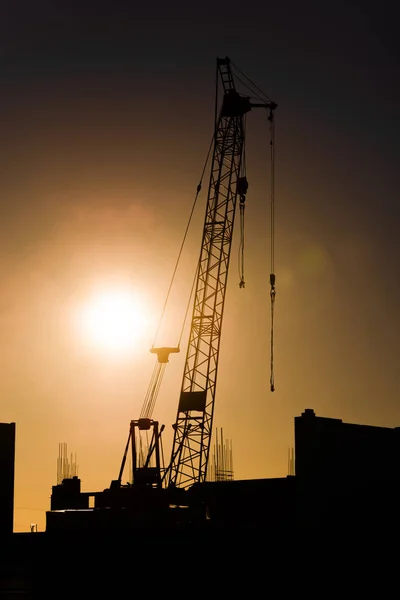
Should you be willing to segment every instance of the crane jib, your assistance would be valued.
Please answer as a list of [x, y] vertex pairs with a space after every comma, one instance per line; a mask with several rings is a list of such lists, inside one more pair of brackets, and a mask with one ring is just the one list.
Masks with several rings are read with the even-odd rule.
[[240, 95], [236, 90], [230, 60], [226, 58], [217, 60], [217, 75], [224, 90], [221, 108], [215, 126], [213, 154], [202, 240], [196, 279], [192, 317], [181, 391], [174, 431], [174, 436], [169, 473], [169, 486], [187, 488], [195, 483], [205, 481], [211, 440], [220, 343], [226, 291], [237, 199], [243, 204], [248, 184], [243, 172], [245, 135], [244, 116], [255, 106], [262, 106], [271, 110], [275, 108], [270, 102], [252, 106], [249, 97]]

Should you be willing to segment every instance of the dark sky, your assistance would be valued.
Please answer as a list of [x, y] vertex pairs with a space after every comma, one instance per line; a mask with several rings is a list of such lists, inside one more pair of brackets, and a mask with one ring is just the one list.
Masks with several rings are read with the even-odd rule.
[[[233, 440], [237, 478], [285, 474], [287, 448], [292, 442], [292, 418], [309, 405], [321, 415], [391, 427], [400, 424], [398, 369], [400, 319], [398, 312], [400, 298], [398, 217], [399, 159], [399, 47], [395, 2], [238, 2], [171, 3], [20, 1], [3, 1], [0, 10], [1, 133], [0, 306], [2, 421], [18, 421], [17, 506], [46, 509], [49, 490], [54, 481], [58, 441], [68, 441], [80, 455], [85, 488], [103, 488], [113, 476], [125, 443], [125, 430], [134, 408], [140, 406], [152, 368], [148, 358], [104, 368], [95, 357], [83, 356], [70, 335], [71, 303], [82, 301], [91, 284], [129, 277], [154, 309], [154, 324], [159, 316], [212, 132], [216, 57], [227, 55], [276, 102], [276, 272], [277, 276], [276, 393], [268, 392], [269, 297], [268, 129], [260, 114], [248, 116], [247, 156], [249, 187], [246, 217], [246, 290], [238, 292], [236, 264], [233, 260], [221, 354], [216, 419]], [[184, 356], [171, 369], [159, 420], [174, 421]], [[200, 209], [181, 280], [184, 298], [191, 281], [191, 257], [198, 253], [203, 215]], [[17, 509], [16, 526], [23, 528], [36, 514]], [[33, 484], [32, 461], [41, 467], [40, 485]]]

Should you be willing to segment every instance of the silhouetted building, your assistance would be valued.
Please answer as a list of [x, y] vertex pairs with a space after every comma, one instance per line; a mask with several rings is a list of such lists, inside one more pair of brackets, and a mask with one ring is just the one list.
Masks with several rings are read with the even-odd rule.
[[[86, 533], [113, 532], [144, 529], [167, 533], [187, 527], [222, 529], [226, 532], [247, 529], [334, 526], [342, 527], [357, 526], [364, 528], [379, 527], [391, 528], [400, 524], [397, 508], [400, 502], [399, 489], [400, 429], [368, 426], [344, 423], [339, 419], [317, 417], [312, 409], [308, 409], [300, 416], [295, 418], [295, 474], [284, 478], [195, 483], [189, 490], [155, 488], [151, 485], [136, 484], [120, 486], [119, 481], [113, 481], [108, 489], [96, 493], [81, 492], [80, 481], [77, 477], [64, 479], [61, 485], [54, 486], [51, 501], [51, 509], [46, 516], [46, 530], [53, 534], [64, 532]], [[93, 501], [89, 509], [89, 496]]]
[[13, 530], [14, 504], [14, 487], [15, 453], [15, 423], [6, 424], [0, 422], [0, 540], [2, 535], [11, 534]]
[[277, 528], [292, 528], [295, 524], [296, 502], [295, 477], [290, 476], [281, 478], [211, 482], [195, 484], [191, 490], [190, 499], [193, 506], [204, 505], [206, 518], [216, 525], [231, 529], [240, 528]]
[[353, 480], [400, 478], [399, 466], [400, 462], [400, 427], [388, 428], [346, 423], [339, 419], [317, 417], [312, 409], [308, 409], [300, 416], [295, 418], [295, 444], [296, 448], [295, 463], [295, 471], [297, 476], [317, 479], [326, 478], [336, 478]]
[[345, 423], [339, 419], [317, 417], [312, 409], [308, 409], [295, 419], [295, 467], [298, 495], [298, 512], [304, 523], [316, 525], [327, 522], [332, 524], [347, 522], [364, 526], [388, 523], [393, 524], [398, 520], [396, 506], [399, 499], [398, 491], [400, 475], [399, 467], [400, 457], [400, 428], [388, 428]]
[[71, 478], [63, 479], [62, 483], [52, 487], [51, 504], [51, 510], [53, 511], [69, 509], [85, 509], [89, 507], [89, 498], [88, 494], [81, 493], [81, 481], [76, 475]]

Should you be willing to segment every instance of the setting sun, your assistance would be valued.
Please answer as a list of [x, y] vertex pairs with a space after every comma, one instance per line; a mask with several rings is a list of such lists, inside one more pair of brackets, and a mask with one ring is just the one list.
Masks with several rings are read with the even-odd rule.
[[89, 300], [80, 313], [80, 328], [87, 342], [91, 345], [100, 350], [116, 352], [127, 351], [136, 348], [146, 332], [148, 325], [148, 319], [144, 303], [130, 291], [123, 290], [98, 293]]

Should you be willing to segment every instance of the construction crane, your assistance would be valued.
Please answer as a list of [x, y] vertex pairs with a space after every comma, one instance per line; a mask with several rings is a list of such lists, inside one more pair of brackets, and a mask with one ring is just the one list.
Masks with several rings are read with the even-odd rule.
[[[221, 108], [215, 124], [213, 153], [204, 226], [195, 286], [194, 301], [189, 340], [176, 419], [171, 459], [168, 471], [168, 486], [186, 489], [195, 483], [203, 483], [206, 479], [212, 431], [222, 325], [237, 201], [244, 208], [248, 186], [245, 167], [245, 115], [253, 108], [259, 107], [267, 109], [272, 133], [274, 112], [278, 105], [268, 99], [259, 103], [251, 102], [250, 97], [239, 94], [236, 88], [229, 58], [217, 59], [217, 91], [218, 81], [222, 83], [223, 95]], [[271, 262], [271, 291], [272, 311], [275, 297], [275, 276]], [[271, 156], [273, 160], [273, 135], [271, 141]], [[271, 390], [275, 389], [271, 370]], [[271, 207], [273, 207], [273, 190], [271, 196]]]
[[[250, 97], [237, 93], [230, 58], [217, 59], [215, 127], [209, 153], [213, 147], [212, 162], [200, 255], [193, 286], [194, 300], [188, 346], [178, 407], [170, 462], [167, 468], [163, 467], [162, 433], [164, 428], [151, 418], [169, 355], [179, 352], [183, 329], [177, 346], [157, 348], [154, 343], [151, 352], [157, 355], [157, 360], [139, 419], [132, 421], [118, 477], [113, 483], [113, 488], [120, 488], [128, 453], [131, 445], [133, 484], [149, 486], [154, 488], [185, 489], [206, 479], [212, 432], [221, 332], [237, 202], [239, 198], [242, 236], [241, 249], [243, 254], [244, 228], [244, 210], [248, 186], [245, 161], [245, 115], [254, 108], [262, 108], [267, 110], [271, 136], [271, 269], [270, 280], [271, 314], [271, 391], [274, 391], [273, 366], [273, 324], [275, 293], [274, 248], [274, 112], [277, 106], [238, 69], [234, 67], [250, 84], [245, 84], [261, 102], [254, 102]], [[167, 302], [202, 182], [204, 167], [194, 203], [164, 307]], [[218, 114], [218, 91], [221, 86], [223, 91], [221, 107]], [[242, 257], [240, 287], [244, 287], [243, 255]], [[146, 438], [147, 453], [142, 451], [142, 431]], [[151, 441], [147, 438], [152, 429]]]
[[[240, 287], [244, 287], [243, 251], [244, 247], [244, 210], [248, 185], [246, 176], [245, 147], [246, 115], [254, 108], [265, 108], [270, 126], [271, 172], [270, 206], [271, 248], [270, 290], [271, 310], [271, 355], [270, 390], [274, 391], [273, 331], [275, 294], [274, 251], [274, 111], [278, 106], [264, 94], [227, 58], [217, 59], [215, 128], [204, 168], [197, 189], [194, 202], [151, 351], [157, 359], [139, 418], [130, 422], [128, 437], [117, 479], [111, 481], [110, 487], [95, 495], [96, 518], [87, 524], [101, 522], [108, 526], [126, 529], [133, 526], [158, 531], [160, 526], [203, 523], [209, 516], [204, 500], [202, 483], [206, 481], [211, 442], [223, 317], [237, 202], [240, 208], [241, 236], [239, 251]], [[208, 161], [212, 149], [212, 162], [199, 260], [178, 343], [174, 346], [156, 347], [157, 337], [181, 255]], [[179, 352], [183, 333], [193, 297], [194, 297], [188, 345], [174, 431], [170, 463], [165, 467], [162, 440], [164, 425], [160, 426], [152, 417], [163, 377], [170, 355]], [[56, 485], [57, 510], [82, 507], [88, 515], [88, 494], [81, 494], [79, 481], [72, 500], [70, 486]], [[253, 96], [241, 95], [235, 86], [235, 78], [249, 89]], [[133, 463], [129, 481], [123, 482], [124, 470], [128, 459]], [[223, 91], [221, 107], [218, 113], [218, 91], [221, 86]], [[241, 79], [237, 72], [248, 82]]]

